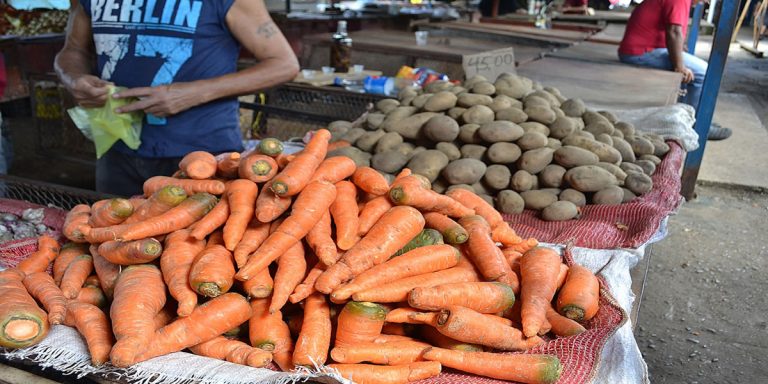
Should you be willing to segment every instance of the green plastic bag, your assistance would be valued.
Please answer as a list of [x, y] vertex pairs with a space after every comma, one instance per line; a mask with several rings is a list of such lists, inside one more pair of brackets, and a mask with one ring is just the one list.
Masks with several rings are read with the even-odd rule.
[[98, 159], [111, 148], [117, 140], [121, 140], [130, 148], [134, 150], [138, 149], [141, 143], [140, 139], [143, 117], [144, 113], [140, 111], [128, 113], [115, 113], [114, 109], [135, 102], [137, 99], [116, 99], [112, 97], [113, 94], [126, 88], [116, 87], [110, 87], [108, 97], [104, 106], [99, 108], [87, 108], [77, 107], [69, 109], [68, 113], [75, 124], [88, 139], [94, 142]]

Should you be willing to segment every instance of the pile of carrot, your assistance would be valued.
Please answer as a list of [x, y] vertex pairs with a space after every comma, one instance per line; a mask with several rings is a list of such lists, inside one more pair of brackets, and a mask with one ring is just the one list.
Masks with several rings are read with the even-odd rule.
[[[404, 170], [392, 183], [371, 168], [357, 167], [349, 157], [327, 157], [329, 131], [317, 130], [303, 151], [286, 157], [278, 140], [267, 140], [253, 152], [213, 155], [195, 151], [183, 159], [174, 177], [157, 176], [146, 180], [143, 197], [110, 199], [76, 207], [68, 214], [63, 231], [69, 242], [60, 247], [56, 240], [43, 235], [38, 250], [14, 269], [0, 272], [0, 346], [20, 349], [40, 341], [52, 323], [75, 326], [85, 339], [95, 365], [110, 363], [121, 368], [178, 350], [262, 368], [273, 362], [283, 370], [327, 364], [351, 380], [362, 383], [405, 383], [436, 376], [446, 367], [473, 374], [526, 383], [555, 383], [563, 368], [556, 356], [499, 352], [528, 350], [551, 337], [566, 337], [585, 331], [584, 325], [598, 310], [599, 282], [592, 272], [577, 265], [567, 267], [558, 252], [517, 236], [496, 210], [476, 195], [459, 190], [444, 195], [431, 191], [428, 180]], [[44, 272], [53, 262], [53, 277]]]

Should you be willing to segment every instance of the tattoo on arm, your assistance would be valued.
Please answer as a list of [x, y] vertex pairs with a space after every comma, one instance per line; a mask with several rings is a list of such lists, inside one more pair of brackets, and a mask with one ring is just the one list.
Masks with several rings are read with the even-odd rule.
[[270, 38], [278, 32], [276, 25], [270, 20], [258, 26], [257, 30], [257, 34], [266, 38]]

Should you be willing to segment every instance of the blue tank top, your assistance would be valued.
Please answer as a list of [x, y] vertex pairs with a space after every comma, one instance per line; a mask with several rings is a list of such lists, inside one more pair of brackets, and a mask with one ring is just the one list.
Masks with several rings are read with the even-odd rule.
[[[235, 72], [240, 46], [227, 28], [225, 16], [235, 0], [79, 0], [85, 11], [90, 17], [97, 58], [97, 71], [101, 78], [127, 88], [159, 85], [212, 78]], [[237, 98], [232, 97], [197, 106], [173, 116], [161, 118], [150, 115], [145, 116], [141, 137], [142, 144], [137, 151], [130, 150], [121, 141], [114, 146], [119, 151], [153, 158], [182, 156], [191, 151], [206, 150], [211, 152], [238, 151], [242, 149]]]

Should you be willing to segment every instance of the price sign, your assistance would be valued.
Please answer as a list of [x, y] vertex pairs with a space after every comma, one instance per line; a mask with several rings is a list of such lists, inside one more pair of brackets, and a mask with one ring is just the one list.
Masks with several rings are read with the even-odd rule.
[[462, 62], [463, 68], [467, 79], [477, 75], [482, 75], [492, 82], [501, 74], [506, 72], [511, 73], [516, 73], [515, 68], [514, 48], [510, 47], [471, 55], [464, 55]]

